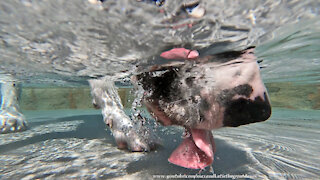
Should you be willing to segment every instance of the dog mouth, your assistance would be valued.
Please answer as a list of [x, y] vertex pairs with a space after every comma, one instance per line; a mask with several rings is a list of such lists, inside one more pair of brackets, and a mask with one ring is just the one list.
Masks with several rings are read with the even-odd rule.
[[197, 129], [189, 129], [191, 130], [187, 130], [187, 137], [184, 137], [184, 139], [180, 145], [173, 151], [168, 160], [169, 162], [182, 167], [194, 169], [203, 169], [208, 166], [212, 164], [214, 158], [215, 146], [214, 140], [211, 131], [207, 130]]
[[[198, 126], [203, 118], [203, 109], [201, 109], [201, 98], [199, 95], [191, 94], [190, 98], [184, 97], [183, 93], [179, 93], [181, 89], [180, 80], [177, 73], [183, 64], [178, 62], [175, 64], [169, 64], [155, 67], [152, 71], [141, 74], [135, 77], [135, 81], [140, 80], [142, 86], [145, 91], [144, 104], [153, 117], [164, 126], [177, 125], [185, 127], [187, 136], [184, 136], [181, 143], [172, 153], [168, 159], [170, 163], [183, 167], [193, 169], [203, 169], [212, 164], [214, 158], [215, 146], [213, 137], [210, 128], [205, 129]], [[163, 54], [163, 56], [167, 55], [173, 56], [178, 59], [178, 55], [189, 56], [191, 52], [186, 52], [185, 54], [181, 53], [177, 55], [173, 53], [167, 54]], [[185, 51], [183, 48], [181, 51]]]
[[[210, 130], [193, 128], [186, 127], [185, 136], [184, 134], [183, 140], [179, 146], [173, 151], [168, 160], [171, 163], [183, 167], [193, 169], [203, 169], [208, 166], [212, 164], [214, 158], [215, 146], [214, 139], [212, 134]], [[156, 120], [165, 126], [177, 124], [175, 120], [168, 117], [167, 114], [162, 111], [160, 107], [154, 104], [150, 104], [146, 103], [148, 109]]]

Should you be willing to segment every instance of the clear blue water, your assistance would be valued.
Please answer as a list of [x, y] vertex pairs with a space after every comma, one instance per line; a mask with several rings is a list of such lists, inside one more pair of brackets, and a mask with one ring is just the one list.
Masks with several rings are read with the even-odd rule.
[[155, 175], [194, 175], [198, 174], [207, 175], [218, 174], [227, 175], [246, 175], [250, 179], [316, 179], [319, 175], [319, 144], [320, 112], [312, 110], [293, 110], [274, 108], [272, 117], [268, 121], [235, 128], [224, 128], [213, 132], [217, 149], [212, 167], [213, 171], [208, 168], [202, 172], [183, 168], [168, 163], [167, 158], [181, 140], [182, 129], [172, 127], [166, 128], [159, 126], [157, 132], [162, 141], [162, 146], [155, 151], [148, 153], [131, 153], [117, 149], [110, 132], [103, 123], [100, 111], [92, 110], [25, 111], [28, 120], [30, 128], [26, 131], [19, 133], [1, 135], [0, 153], [1, 173], [1, 179], [35, 179], [39, 178], [60, 179], [68, 178], [73, 179], [106, 179], [113, 178], [128, 179], [146, 179], [155, 178]]
[[[162, 145], [156, 151], [148, 153], [131, 153], [117, 149], [110, 132], [103, 123], [99, 110], [71, 110], [23, 111], [29, 124], [29, 129], [18, 133], [0, 134], [0, 179], [107, 179], [111, 178], [126, 179], [157, 179], [159, 175], [219, 175], [247, 175], [246, 179], [318, 179], [320, 175], [320, 35], [319, 1], [291, 1], [287, 2], [259, 1], [206, 1], [199, 4], [207, 10], [205, 16], [199, 19], [189, 17], [181, 11], [181, 16], [172, 16], [184, 1], [175, 1], [160, 7], [151, 3], [132, 1], [106, 1], [102, 4], [91, 4], [86, 1], [43, 1], [13, 0], [0, 2], [0, 83], [14, 77], [25, 87], [67, 86], [78, 87], [86, 87], [88, 78], [107, 76], [116, 80], [123, 79], [137, 70], [136, 65], [144, 67], [155, 62], [159, 53], [164, 49], [175, 46], [187, 46], [213, 53], [233, 49], [239, 49], [256, 44], [256, 54], [261, 63], [261, 73], [270, 93], [273, 113], [270, 119], [264, 122], [233, 128], [225, 128], [213, 131], [217, 147], [213, 166], [201, 172], [178, 167], [168, 163], [167, 158], [181, 140], [181, 129], [173, 127], [159, 127], [156, 131], [162, 140]], [[175, 28], [191, 23], [192, 27]], [[167, 14], [161, 13], [161, 7]]]

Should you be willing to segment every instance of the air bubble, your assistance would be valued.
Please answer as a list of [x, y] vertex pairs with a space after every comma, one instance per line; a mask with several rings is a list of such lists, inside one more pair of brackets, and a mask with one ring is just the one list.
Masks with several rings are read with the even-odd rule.
[[182, 134], [182, 138], [185, 139], [191, 137], [191, 133], [189, 131], [186, 131]]

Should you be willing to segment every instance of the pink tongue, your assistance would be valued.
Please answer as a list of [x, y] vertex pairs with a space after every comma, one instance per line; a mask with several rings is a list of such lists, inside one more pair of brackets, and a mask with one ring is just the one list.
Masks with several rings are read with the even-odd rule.
[[186, 168], [197, 169], [203, 169], [207, 166], [211, 164], [212, 164], [214, 155], [215, 147], [214, 141], [213, 138], [211, 131], [205, 130], [195, 129], [191, 129], [191, 136], [183, 140], [183, 141], [179, 146], [179, 147], [175, 149], [168, 160], [169, 162]]
[[168, 51], [163, 52], [160, 56], [163, 58], [168, 59], [182, 60], [185, 59], [193, 59], [198, 57], [199, 55], [198, 51], [194, 50], [191, 50], [183, 48], [175, 48]]

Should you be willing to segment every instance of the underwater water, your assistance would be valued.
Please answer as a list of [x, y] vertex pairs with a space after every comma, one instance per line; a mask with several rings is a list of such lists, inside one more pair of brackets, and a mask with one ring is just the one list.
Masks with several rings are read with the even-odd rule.
[[[183, 5], [196, 1], [182, 1], [166, 2], [160, 7], [153, 1], [108, 1], [93, 3], [86, 1], [45, 1], [13, 0], [0, 2], [0, 82], [17, 81], [22, 87], [22, 101], [26, 88], [43, 88], [42, 96], [37, 96], [25, 106], [21, 105], [29, 126], [26, 131], [14, 133], [0, 134], [0, 179], [154, 179], [177, 178], [181, 175], [205, 175], [228, 179], [318, 179], [320, 175], [320, 22], [319, 14], [320, 2], [312, 1], [201, 1], [197, 7]], [[185, 47], [199, 50], [200, 56], [231, 50], [240, 50], [252, 45], [256, 46], [255, 54], [260, 62], [262, 78], [268, 90], [273, 108], [271, 117], [268, 121], [232, 128], [223, 128], [212, 131], [217, 149], [212, 167], [208, 167], [202, 171], [183, 168], [170, 164], [167, 160], [171, 153], [181, 141], [182, 129], [177, 127], [165, 127], [158, 125], [154, 131], [160, 137], [161, 145], [154, 151], [147, 153], [132, 153], [117, 148], [110, 131], [105, 125], [100, 111], [78, 105], [72, 106], [59, 106], [71, 96], [60, 95], [61, 101], [53, 105], [50, 95], [44, 100], [44, 94], [54, 87], [58, 87], [56, 92], [63, 92], [58, 88], [88, 88], [87, 79], [105, 76], [118, 82], [120, 88], [131, 88], [127, 78], [155, 63], [163, 63], [159, 57], [160, 53], [173, 47]], [[206, 10], [204, 17], [193, 17], [189, 10], [202, 7]], [[73, 98], [84, 96], [75, 91]], [[125, 111], [130, 115], [130, 104]], [[42, 105], [30, 108], [41, 101]], [[147, 112], [144, 116], [151, 119]], [[48, 109], [42, 109], [44, 103]]]

